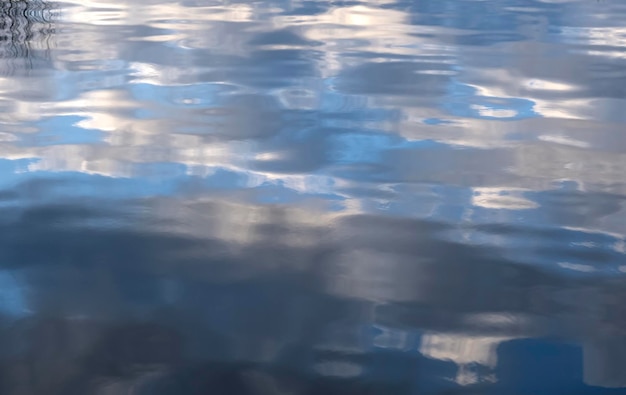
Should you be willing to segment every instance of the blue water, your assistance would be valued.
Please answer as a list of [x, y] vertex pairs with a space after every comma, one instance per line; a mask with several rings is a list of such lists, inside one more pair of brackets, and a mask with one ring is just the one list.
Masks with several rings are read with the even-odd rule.
[[0, 395], [375, 395], [563, 395], [626, 394], [626, 2], [619, 0], [365, 0], [357, 1], [103, 0], [5, 0], [0, 3]]

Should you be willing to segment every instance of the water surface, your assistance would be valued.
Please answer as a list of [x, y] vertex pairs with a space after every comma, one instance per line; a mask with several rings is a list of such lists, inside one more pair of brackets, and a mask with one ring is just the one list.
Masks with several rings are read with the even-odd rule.
[[121, 0], [11, 1], [0, 2], [0, 393], [4, 395], [473, 394], [523, 395], [622, 394], [626, 385], [626, 5], [622, 0], [383, 0], [341, 1]]

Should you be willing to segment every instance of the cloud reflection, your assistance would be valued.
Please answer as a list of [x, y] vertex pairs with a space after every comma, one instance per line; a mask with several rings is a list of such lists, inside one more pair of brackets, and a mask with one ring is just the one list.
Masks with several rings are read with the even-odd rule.
[[[622, 350], [626, 172], [622, 81], [623, 57], [616, 56], [624, 45], [614, 19], [626, 15], [618, 5], [592, 12], [575, 2], [363, 1], [345, 4], [315, 1], [132, 3], [111, 1], [54, 3], [63, 10], [54, 21], [54, 47], [40, 46], [53, 35], [46, 3], [5, 2], [7, 16], [21, 18], [0, 48], [15, 54], [12, 59], [41, 59], [28, 67], [2, 61], [12, 72], [0, 80], [0, 267], [0, 350], [0, 394], [94, 394], [299, 393], [303, 394], [418, 393], [524, 389], [541, 395], [551, 379], [574, 391], [626, 386]], [[523, 387], [537, 373], [523, 350], [558, 350], [546, 359], [544, 388]]]
[[[30, 348], [8, 351], [4, 358], [19, 358], [18, 370], [40, 365], [44, 370], [33, 373], [49, 388], [111, 386], [113, 393], [129, 386], [144, 387], [163, 392], [182, 377], [194, 377], [202, 371], [215, 379], [196, 386], [224, 390], [265, 366], [289, 367], [298, 382], [311, 372], [322, 377], [360, 378], [366, 372], [391, 386], [399, 383], [376, 364], [378, 350], [396, 350], [399, 358], [421, 364], [437, 378], [441, 373], [430, 361], [453, 364], [455, 385], [463, 386], [498, 381], [499, 345], [513, 339], [550, 335], [555, 330], [591, 346], [597, 355], [596, 328], [620, 337], [621, 317], [597, 315], [619, 302], [620, 279], [590, 283], [585, 278], [574, 279], [515, 264], [492, 249], [442, 241], [439, 236], [450, 225], [398, 218], [383, 220], [375, 216], [328, 216], [273, 206], [233, 206], [230, 198], [199, 201], [163, 198], [143, 200], [121, 206], [104, 199], [24, 207], [3, 209], [3, 238], [1, 247], [4, 273], [11, 273], [3, 295], [16, 303], [3, 305], [7, 341], [22, 335]], [[50, 181], [42, 184], [25, 184], [15, 189], [21, 201], [54, 194], [64, 184]], [[12, 375], [4, 393], [39, 384], [19, 381], [19, 375]], [[222, 361], [221, 365], [188, 365], [198, 358], [202, 361]], [[610, 364], [620, 363], [606, 353], [601, 356]], [[72, 352], [53, 351], [53, 343]], [[297, 384], [313, 390], [310, 381]], [[444, 381], [432, 384], [442, 389], [447, 385]], [[603, 381], [589, 378], [596, 386]], [[52, 363], [57, 370], [45, 370]], [[37, 344], [29, 336], [41, 338]]]

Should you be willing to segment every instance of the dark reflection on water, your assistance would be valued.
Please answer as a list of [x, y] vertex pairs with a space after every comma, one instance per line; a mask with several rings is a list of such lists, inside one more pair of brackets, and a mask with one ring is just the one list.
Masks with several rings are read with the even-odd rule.
[[0, 395], [227, 394], [622, 394], [626, 385], [626, 87], [626, 5], [617, 1], [464, 0], [327, 2], [294, 0], [254, 2], [211, 1], [29, 1], [3, 1], [0, 16]]
[[0, 57], [3, 61], [0, 70], [0, 75], [4, 76], [27, 72], [36, 67], [40, 67], [37, 63], [45, 62], [49, 59], [50, 37], [54, 32], [53, 21], [57, 15], [58, 11], [53, 4], [46, 1], [36, 0], [13, 0], [0, 2]]

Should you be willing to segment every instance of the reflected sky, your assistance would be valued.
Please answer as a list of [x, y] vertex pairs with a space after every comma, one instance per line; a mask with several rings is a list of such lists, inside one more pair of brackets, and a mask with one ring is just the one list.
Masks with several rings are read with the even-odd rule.
[[0, 4], [0, 391], [6, 395], [228, 394], [619, 394], [626, 385], [624, 314], [626, 263], [626, 4], [615, 0], [502, 0], [222, 1], [13, 1]]

